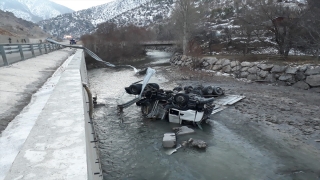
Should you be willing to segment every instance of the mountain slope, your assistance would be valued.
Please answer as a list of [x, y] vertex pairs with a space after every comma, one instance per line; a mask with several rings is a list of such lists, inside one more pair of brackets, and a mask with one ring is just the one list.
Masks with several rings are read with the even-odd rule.
[[0, 35], [14, 36], [17, 37], [21, 36], [26, 37], [33, 38], [44, 37], [48, 37], [49, 35], [42, 30], [38, 25], [32, 22], [27, 21], [20, 18], [15, 17], [14, 13], [9, 12], [5, 12], [0, 10]]
[[61, 14], [70, 13], [74, 11], [66, 7], [55, 3], [48, 0], [1, 0], [0, 5], [0, 9], [4, 11], [8, 11], [14, 13], [15, 15], [16, 16], [29, 21], [38, 22], [38, 21], [50, 18], [55, 17]]
[[116, 0], [116, 1], [86, 9], [71, 13], [57, 16], [57, 17], [42, 21], [38, 23], [45, 31], [55, 36], [64, 37], [62, 36], [66, 34], [70, 34], [76, 37], [79, 37], [84, 34], [89, 33], [95, 28], [97, 24], [107, 21], [123, 13], [136, 8], [152, 0]]

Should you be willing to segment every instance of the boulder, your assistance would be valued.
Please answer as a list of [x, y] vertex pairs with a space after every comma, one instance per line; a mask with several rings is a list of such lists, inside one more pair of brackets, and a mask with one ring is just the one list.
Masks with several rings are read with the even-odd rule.
[[258, 80], [258, 77], [260, 77], [255, 74], [249, 74], [247, 77], [248, 80], [255, 81], [253, 80]]
[[249, 67], [248, 72], [252, 74], [256, 74], [258, 69], [256, 66], [254, 66], [250, 68]]
[[224, 59], [221, 59], [219, 60], [214, 64], [218, 65], [222, 65], [224, 61]]
[[287, 68], [287, 66], [284, 66], [274, 65], [272, 69], [271, 70], [272, 73], [280, 73], [284, 72]]
[[311, 87], [315, 87], [320, 86], [320, 75], [310, 75], [312, 76], [308, 76], [306, 79], [306, 83], [308, 83]]
[[237, 72], [241, 70], [241, 66], [236, 66], [234, 67], [233, 67], [231, 71], [233, 72]]
[[298, 71], [295, 75], [295, 79], [298, 81], [305, 80], [306, 79], [306, 75], [305, 77], [304, 72], [300, 71]]
[[176, 63], [177, 65], [181, 65], [182, 63], [182, 61], [177, 61]]
[[230, 64], [232, 68], [233, 68], [240, 65], [239, 61], [232, 61]]
[[304, 65], [300, 67], [299, 70], [299, 71], [304, 72], [309, 68], [309, 65]]
[[296, 74], [298, 70], [298, 68], [296, 67], [289, 67], [286, 69], [286, 73], [289, 74]]
[[[222, 67], [223, 67], [227, 66], [231, 64], [230, 60], [227, 59], [223, 61], [225, 62], [222, 63]], [[231, 68], [231, 67], [230, 66], [230, 68]]]
[[272, 74], [268, 74], [265, 78], [265, 80], [271, 82], [275, 82], [276, 80], [276, 79]]
[[223, 67], [221, 71], [226, 73], [230, 73], [231, 71], [232, 70], [230, 65], [226, 65], [228, 66]]
[[215, 64], [218, 60], [218, 59], [214, 57], [211, 57], [207, 59], [207, 62], [211, 65]]
[[289, 74], [284, 74], [280, 76], [279, 79], [281, 81], [289, 81], [293, 79], [293, 75]]
[[299, 89], [303, 89], [306, 90], [310, 89], [310, 87], [306, 82], [302, 81], [299, 81], [292, 86]]
[[241, 78], [248, 78], [246, 77], [250, 74], [247, 72], [241, 72], [240, 77]]
[[271, 64], [258, 64], [257, 67], [262, 70], [266, 71], [270, 71], [273, 67], [275, 65]]
[[320, 74], [320, 68], [319, 67], [317, 68], [309, 68], [305, 71], [305, 75], [315, 75]]
[[241, 66], [246, 67], [252, 67], [253, 65], [253, 63], [247, 62], [243, 62], [242, 61]]
[[240, 71], [243, 72], [244, 72], [248, 71], [249, 67], [242, 67]]
[[205, 61], [202, 63], [203, 68], [204, 67], [210, 66], [209, 65], [209, 63]]
[[186, 61], [188, 57], [189, 56], [184, 55], [181, 57], [181, 61]]
[[270, 72], [266, 71], [260, 70], [262, 71], [258, 71], [257, 73], [260, 77], [265, 78], [269, 73]]
[[212, 69], [212, 70], [217, 71], [221, 69], [222, 67], [223, 66], [217, 64], [213, 66]]

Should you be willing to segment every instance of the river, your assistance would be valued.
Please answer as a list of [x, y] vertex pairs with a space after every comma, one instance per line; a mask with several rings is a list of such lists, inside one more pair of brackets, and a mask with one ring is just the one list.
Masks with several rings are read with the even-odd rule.
[[[200, 150], [189, 148], [181, 148], [175, 153], [171, 155], [167, 155], [167, 150], [162, 147], [162, 138], [164, 133], [168, 132], [172, 132], [172, 128], [179, 126], [165, 121], [144, 119], [140, 113], [140, 109], [134, 105], [124, 110], [123, 114], [119, 116], [116, 108], [118, 103], [126, 101], [132, 98], [124, 93], [124, 87], [143, 78], [135, 76], [133, 71], [128, 69], [116, 70], [107, 68], [105, 69], [93, 69], [88, 72], [90, 82], [90, 86], [94, 94], [97, 94], [99, 106], [94, 111], [94, 119], [95, 125], [99, 138], [99, 148], [103, 171], [104, 175], [104, 179], [124, 179], [141, 180], [145, 179], [200, 180], [223, 179], [236, 180], [299, 179], [319, 179], [314, 171], [310, 172], [306, 171], [294, 170], [284, 174], [281, 170], [296, 167], [295, 161], [291, 161], [282, 157], [288, 156], [285, 151], [279, 154], [275, 154], [271, 149], [281, 149], [281, 146], [274, 146], [273, 143], [267, 144], [270, 140], [246, 126], [235, 126], [240, 128], [242, 133], [238, 133], [239, 129], [232, 129], [223, 122], [229, 118], [236, 118], [242, 116], [241, 114], [235, 114], [232, 109], [224, 111], [218, 114], [214, 115], [208, 123], [203, 125], [203, 130], [194, 127], [196, 133], [177, 137], [179, 143], [190, 138], [204, 140], [208, 145], [207, 150]], [[140, 67], [150, 66], [156, 68], [166, 68], [169, 64], [170, 53], [155, 51], [149, 51], [145, 60], [133, 65]], [[167, 80], [160, 74], [156, 74], [151, 81], [159, 83], [160, 87], [169, 88], [174, 88], [176, 84]], [[310, 158], [304, 162], [300, 162], [308, 164]], [[263, 146], [271, 145], [272, 148]], [[253, 140], [255, 136], [259, 140]]]

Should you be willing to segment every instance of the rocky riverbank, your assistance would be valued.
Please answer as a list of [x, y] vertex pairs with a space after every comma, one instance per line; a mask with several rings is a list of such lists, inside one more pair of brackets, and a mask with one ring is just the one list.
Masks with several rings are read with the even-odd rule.
[[293, 86], [297, 88], [306, 90], [311, 89], [315, 91], [320, 93], [320, 66], [310, 64], [300, 65], [282, 65], [272, 64], [265, 62], [246, 62], [234, 61], [227, 59], [218, 59], [215, 57], [194, 57], [186, 56], [177, 53], [170, 59], [170, 63], [175, 66], [183, 66], [195, 69], [199, 69], [214, 73], [220, 72], [221, 73], [225, 73], [233, 76], [237, 78], [243, 78], [247, 79], [251, 81], [261, 81], [275, 83], [280, 85], [284, 85]]

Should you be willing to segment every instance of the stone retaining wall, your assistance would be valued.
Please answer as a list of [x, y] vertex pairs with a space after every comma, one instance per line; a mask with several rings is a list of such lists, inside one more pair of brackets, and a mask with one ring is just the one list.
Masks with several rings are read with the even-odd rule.
[[258, 81], [256, 80], [271, 82], [275, 82], [279, 84], [286, 85], [292, 85], [298, 88], [302, 89], [306, 89], [314, 88], [320, 90], [320, 67], [308, 64], [296, 66], [294, 65], [277, 65], [260, 62], [246, 62], [232, 61], [228, 59], [218, 59], [214, 57], [203, 57], [201, 58], [186, 56], [177, 53], [172, 56], [170, 60], [170, 64], [177, 66], [196, 67], [201, 69], [208, 70], [225, 73], [232, 74], [237, 78], [245, 78], [252, 81]]

